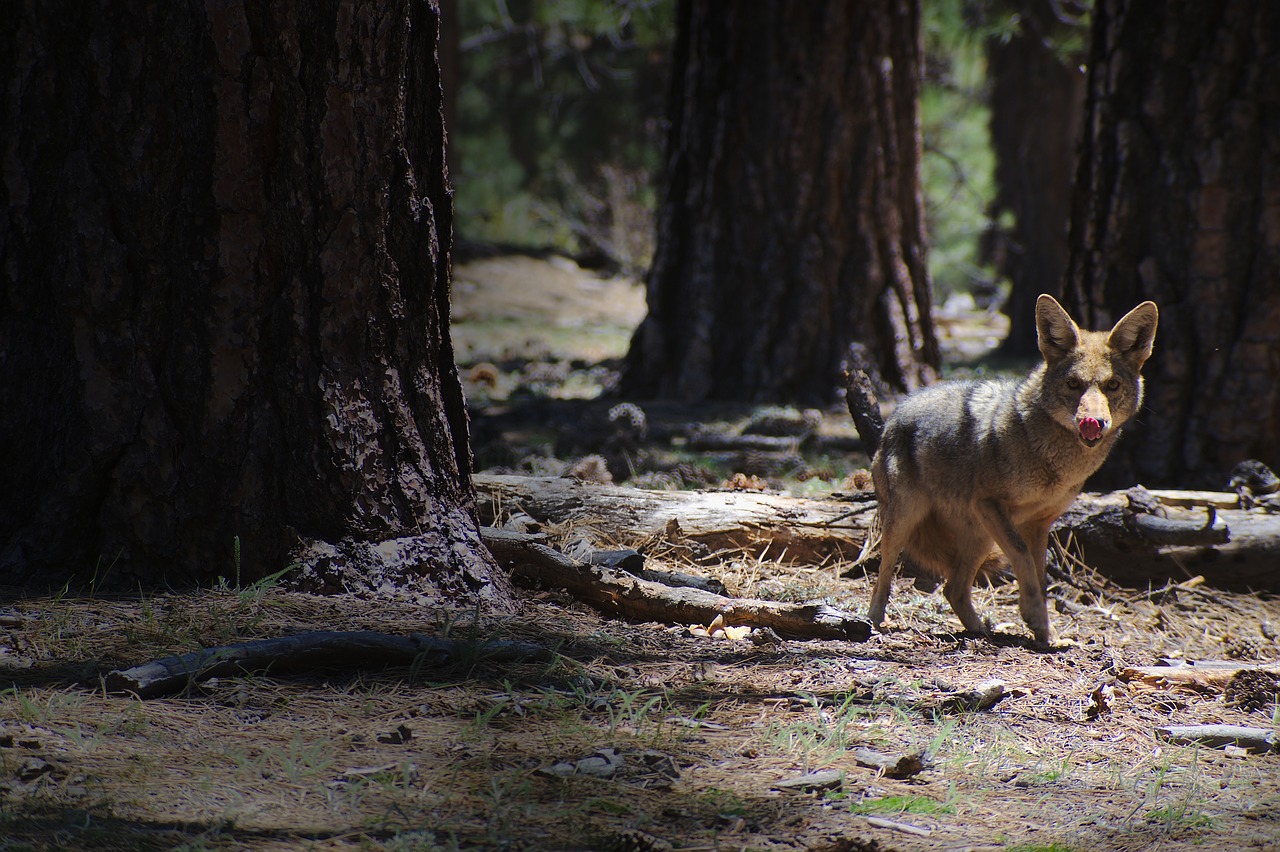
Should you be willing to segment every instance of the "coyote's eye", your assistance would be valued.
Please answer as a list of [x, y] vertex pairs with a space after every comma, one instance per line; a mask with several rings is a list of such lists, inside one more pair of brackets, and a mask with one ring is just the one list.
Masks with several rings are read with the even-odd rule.
[[1077, 391], [1083, 388], [1083, 384], [1078, 378], [1068, 378], [1065, 383], [1069, 389]]
[[1117, 379], [1113, 378], [1105, 383], [1105, 390], [1111, 392], [1118, 391], [1122, 383]]

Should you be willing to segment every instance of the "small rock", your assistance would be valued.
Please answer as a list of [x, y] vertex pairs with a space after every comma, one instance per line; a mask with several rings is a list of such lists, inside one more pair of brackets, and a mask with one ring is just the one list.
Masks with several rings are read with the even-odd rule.
[[376, 738], [378, 743], [387, 744], [403, 744], [408, 742], [413, 738], [412, 730], [407, 726], [402, 724], [393, 730], [380, 734]]
[[840, 788], [844, 780], [844, 772], [832, 769], [808, 773], [804, 775], [774, 783], [771, 789], [793, 792], [813, 792]]

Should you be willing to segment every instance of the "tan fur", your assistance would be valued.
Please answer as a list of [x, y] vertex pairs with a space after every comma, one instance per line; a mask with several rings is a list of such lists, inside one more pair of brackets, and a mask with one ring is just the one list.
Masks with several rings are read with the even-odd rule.
[[1102, 464], [1124, 425], [1140, 408], [1143, 391], [1140, 369], [1152, 350], [1159, 312], [1152, 301], [1138, 305], [1108, 332], [1082, 331], [1051, 296], [1040, 295], [1035, 317], [1043, 362], [1021, 381], [950, 382], [917, 392], [904, 400], [886, 423], [881, 444], [872, 462], [872, 474], [880, 505], [882, 558], [869, 610], [872, 622], [882, 625], [898, 557], [904, 552], [918, 565], [945, 579], [944, 593], [966, 630], [984, 634], [987, 629], [972, 605], [971, 590], [975, 574], [995, 542], [1006, 553], [1018, 582], [1020, 614], [1040, 643], [1055, 643], [1045, 600], [1045, 566], [1049, 528], [1076, 498], [1086, 479]]

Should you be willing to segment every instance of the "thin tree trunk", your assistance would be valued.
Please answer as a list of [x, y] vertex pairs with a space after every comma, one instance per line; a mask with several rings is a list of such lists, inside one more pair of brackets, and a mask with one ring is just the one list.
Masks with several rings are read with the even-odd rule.
[[1224, 487], [1235, 463], [1251, 457], [1280, 467], [1280, 144], [1280, 4], [1258, 0], [1146, 4], [1101, 0], [1094, 7], [1084, 139], [1073, 205], [1068, 298], [1089, 327], [1104, 327], [1144, 298], [1156, 301], [1162, 315], [1154, 355], [1145, 368], [1147, 391], [1145, 409], [1093, 484], [1104, 487], [1139, 482], [1149, 486]]
[[865, 346], [865, 359], [895, 388], [913, 388], [932, 379], [939, 360], [932, 323], [919, 180], [920, 14], [918, 0], [882, 0], [872, 3], [718, 3], [684, 0], [678, 8], [666, 173], [657, 222], [657, 249], [647, 283], [649, 314], [633, 338], [623, 377], [622, 392], [633, 396], [822, 403], [836, 398], [841, 363], [855, 340]]
[[436, 590], [478, 591], [501, 603], [510, 591], [484, 550], [475, 527], [466, 415], [447, 328], [452, 206], [445, 168], [435, 5], [421, 2], [357, 3], [45, 3], [17, 4], [1, 38], [5, 191], [0, 220], [5, 259], [0, 300], [4, 418], [0, 422], [0, 460], [9, 484], [0, 497], [0, 571], [7, 580], [54, 582], [73, 573], [152, 581], [261, 576], [299, 557], [316, 585], [331, 588], [411, 582]]

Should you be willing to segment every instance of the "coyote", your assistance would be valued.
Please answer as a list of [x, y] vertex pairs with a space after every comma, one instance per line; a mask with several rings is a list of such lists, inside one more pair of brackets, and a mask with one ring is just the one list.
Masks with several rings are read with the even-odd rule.
[[1102, 464], [1125, 422], [1137, 412], [1144, 392], [1140, 370], [1152, 351], [1159, 314], [1150, 300], [1137, 306], [1106, 332], [1082, 331], [1053, 297], [1041, 294], [1036, 305], [1037, 344], [1045, 360], [1021, 381], [957, 381], [922, 390], [905, 399], [887, 421], [872, 463], [872, 476], [878, 497], [882, 536], [880, 565], [868, 613], [873, 624], [882, 625], [897, 561], [903, 551], [921, 568], [945, 579], [944, 593], [964, 627], [975, 634], [987, 631], [972, 602], [971, 589], [977, 570], [996, 542], [1009, 560], [1019, 586], [1019, 612], [1039, 643], [1056, 644], [1045, 601], [1045, 565], [1049, 528], [1076, 498], [1086, 479]]

